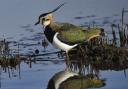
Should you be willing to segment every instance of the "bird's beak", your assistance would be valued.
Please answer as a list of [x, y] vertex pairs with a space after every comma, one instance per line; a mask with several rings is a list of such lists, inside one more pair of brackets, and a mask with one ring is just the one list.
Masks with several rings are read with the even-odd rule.
[[36, 25], [40, 24], [39, 23], [39, 21], [34, 24]]

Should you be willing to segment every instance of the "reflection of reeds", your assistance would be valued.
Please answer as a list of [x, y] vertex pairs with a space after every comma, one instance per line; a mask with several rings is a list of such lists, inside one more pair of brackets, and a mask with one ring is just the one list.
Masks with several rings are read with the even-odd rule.
[[6, 74], [7, 72], [10, 79], [12, 77], [10, 76], [16, 77], [16, 75], [14, 73], [15, 70], [18, 70], [19, 72], [19, 80], [21, 78], [20, 73], [20, 60], [19, 56], [7, 56], [4, 55], [0, 56], [0, 88], [1, 86], [1, 79], [2, 71], [6, 72]]
[[19, 64], [19, 60], [17, 58], [13, 57], [8, 58], [4, 57], [1, 57], [0, 60], [0, 66], [6, 71], [7, 66], [8, 67], [13, 68], [17, 68], [15, 67]]
[[[10, 79], [11, 75], [10, 73], [17, 69], [17, 66], [20, 65], [20, 61], [18, 57], [6, 57], [2, 56], [4, 57], [0, 57], [0, 64], [2, 71], [6, 72], [10, 75], [9, 76]], [[19, 70], [20, 72], [20, 69]], [[20, 77], [20, 76], [19, 75], [19, 77]]]

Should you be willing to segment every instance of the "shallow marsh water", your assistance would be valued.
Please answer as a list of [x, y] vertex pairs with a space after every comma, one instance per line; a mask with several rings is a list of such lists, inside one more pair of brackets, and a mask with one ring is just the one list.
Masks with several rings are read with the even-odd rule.
[[[9, 77], [9, 73], [7, 72], [2, 71], [1, 76], [1, 88], [4, 89], [46, 89], [49, 79], [51, 79], [54, 74], [61, 71], [65, 69], [65, 63], [62, 58], [58, 58], [57, 53], [55, 54], [51, 54], [38, 57], [37, 56], [37, 60], [39, 59], [40, 61], [36, 61], [31, 63], [31, 67], [30, 68], [30, 63], [26, 61], [27, 62], [21, 62], [20, 67], [20, 73], [19, 75], [19, 70], [18, 68], [15, 70], [12, 69], [10, 73], [10, 79]], [[95, 72], [98, 72], [98, 76], [102, 79], [105, 79], [105, 83], [106, 85], [100, 89], [122, 89], [122, 88], [126, 89], [128, 88], [127, 84], [128, 80], [128, 69], [118, 70], [104, 69], [106, 70], [98, 70]], [[52, 52], [47, 49], [46, 50], [45, 52], [43, 50], [43, 53], [45, 53]], [[88, 73], [87, 69], [85, 69], [85, 73], [87, 74]], [[51, 60], [49, 61], [41, 61], [42, 60]], [[56, 52], [57, 50], [52, 49]], [[95, 69], [93, 70], [95, 71]]]
[[[59, 5], [60, 3], [67, 2], [67, 4], [58, 11], [54, 13], [56, 21], [63, 22], [68, 22], [79, 25], [84, 26], [92, 25], [95, 21], [95, 25], [103, 27], [108, 34], [111, 34], [111, 30], [110, 23], [120, 23], [121, 13], [122, 8], [124, 8], [128, 10], [127, 0], [99, 0], [93, 1], [95, 0], [80, 0], [76, 1], [72, 0], [52, 0], [54, 1], [48, 0], [37, 0], [39, 1], [31, 0], [9, 0], [11, 1], [5, 0], [1, 0], [0, 3], [0, 9], [1, 13], [0, 18], [0, 37], [1, 39], [6, 38], [8, 42], [9, 41], [17, 41], [18, 43], [13, 42], [15, 43], [10, 44], [11, 49], [12, 48], [17, 49], [19, 43], [20, 53], [23, 54], [33, 54], [35, 51], [35, 49], [38, 49], [40, 53], [46, 53], [59, 51], [55, 49], [50, 45], [48, 46], [45, 51], [41, 45], [42, 40], [43, 36], [41, 36], [40, 32], [42, 32], [42, 27], [38, 26], [34, 26], [34, 24], [37, 20], [39, 15], [44, 12], [46, 12], [53, 9]], [[1, 89], [46, 89], [49, 80], [55, 73], [65, 69], [65, 63], [61, 61], [57, 63], [54, 63], [50, 61], [46, 62], [42, 62], [32, 63], [32, 68], [29, 68], [29, 65], [23, 62], [22, 62], [20, 66], [21, 68], [21, 78], [19, 78], [18, 70], [17, 70], [12, 73], [11, 74], [11, 78], [9, 78], [8, 74], [3, 72], [2, 71], [1, 80]], [[128, 84], [128, 69], [119, 71], [110, 70], [100, 71], [100, 77], [105, 78], [106, 80], [106, 86], [101, 88], [102, 89], [127, 89], [128, 87], [127, 82]], [[52, 54], [47, 56], [43, 56], [40, 58], [55, 60], [62, 60], [57, 57], [57, 54]], [[125, 17], [125, 23], [128, 23], [128, 17], [127, 19], [128, 14], [126, 12]], [[110, 39], [113, 36], [109, 35]]]
[[[30, 68], [29, 64], [27, 64], [23, 62], [20, 65], [20, 76], [18, 70], [16, 70], [10, 73], [11, 77], [9, 79], [9, 76], [7, 72], [2, 72], [1, 77], [1, 88], [4, 89], [46, 89], [49, 79], [51, 79], [54, 75], [56, 73], [61, 71], [65, 69], [65, 65], [64, 61], [36, 61], [36, 63], [32, 63], [32, 67]], [[95, 88], [98, 89], [126, 89], [128, 88], [127, 84], [128, 80], [128, 70], [126, 69], [118, 71], [112, 70], [97, 70], [98, 72], [98, 77], [105, 80], [105, 86], [100, 88]], [[88, 74], [88, 72], [86, 68], [85, 70], [86, 72], [84, 73]], [[57, 59], [52, 59], [55, 60]], [[61, 60], [63, 59], [58, 59]], [[95, 89], [94, 87], [93, 89]]]

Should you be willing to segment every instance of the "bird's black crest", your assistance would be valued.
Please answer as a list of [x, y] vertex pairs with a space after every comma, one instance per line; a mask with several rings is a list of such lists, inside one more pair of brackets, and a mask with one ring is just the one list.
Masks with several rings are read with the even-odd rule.
[[36, 25], [40, 23], [39, 22], [42, 16], [43, 17], [47, 15], [56, 11], [65, 4], [67, 3], [64, 3], [58, 6], [58, 7], [51, 11], [46, 13], [41, 14], [38, 19], [38, 22], [34, 24]]

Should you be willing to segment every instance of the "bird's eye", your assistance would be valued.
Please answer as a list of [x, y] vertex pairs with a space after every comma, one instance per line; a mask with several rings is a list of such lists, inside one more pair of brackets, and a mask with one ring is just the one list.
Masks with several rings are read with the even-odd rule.
[[48, 21], [50, 19], [45, 19], [45, 21]]
[[48, 21], [50, 19], [42, 18], [42, 21]]

